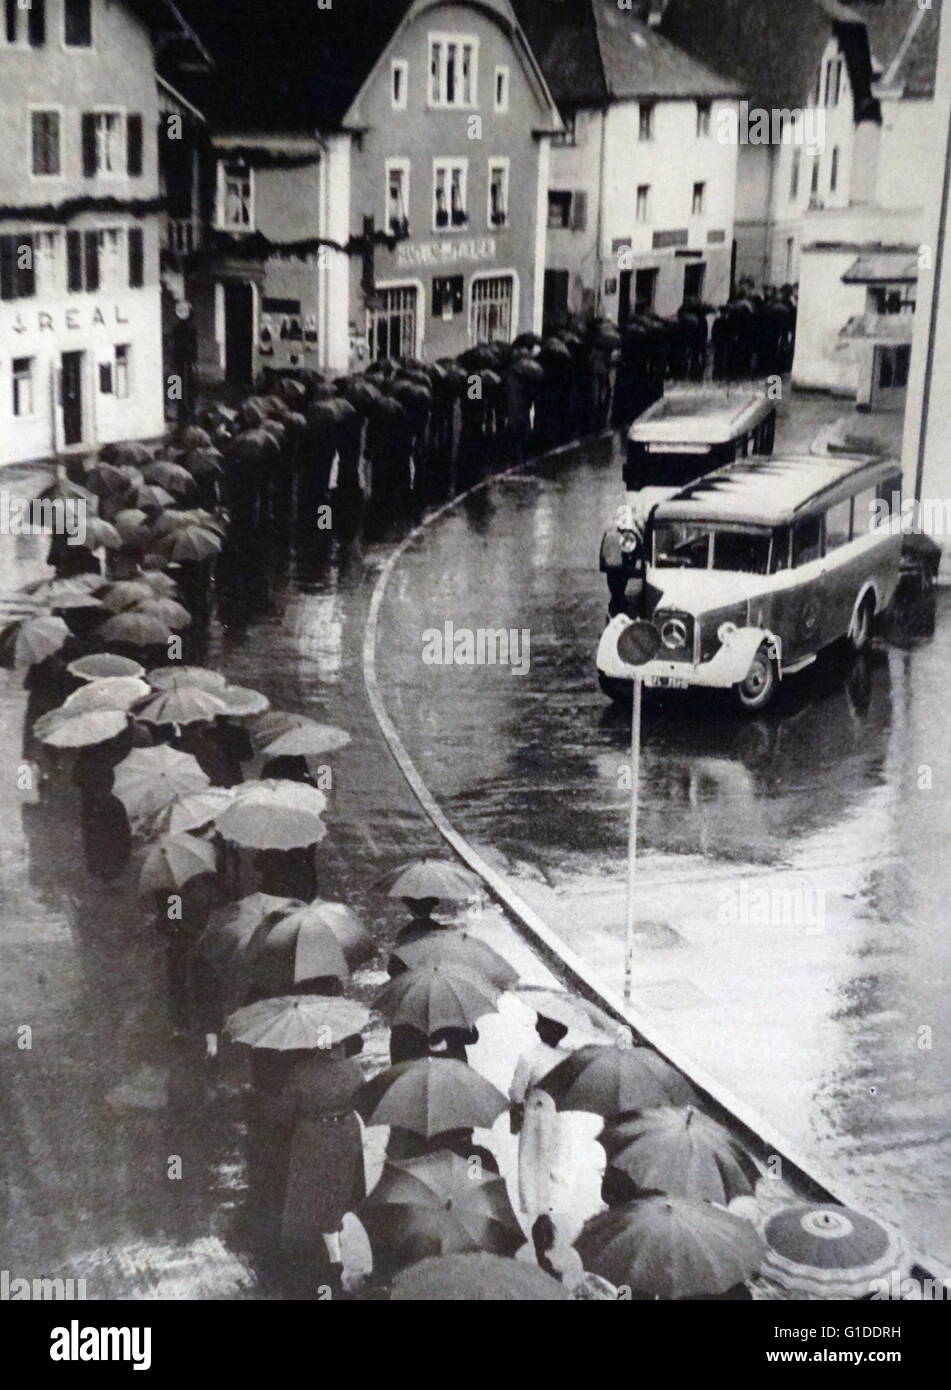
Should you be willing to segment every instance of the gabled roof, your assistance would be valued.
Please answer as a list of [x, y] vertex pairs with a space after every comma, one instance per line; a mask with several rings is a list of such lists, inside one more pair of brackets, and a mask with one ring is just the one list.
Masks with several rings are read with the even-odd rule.
[[902, 90], [904, 96], [926, 98], [934, 94], [942, 0], [931, 0], [931, 8], [924, 9], [909, 5], [907, 0], [854, 0], [854, 7], [866, 24], [876, 80], [885, 88]]
[[734, 80], [716, 72], [663, 37], [655, 28], [640, 22], [630, 10], [620, 10], [615, 0], [513, 0], [517, 15], [536, 54], [557, 103], [567, 108], [628, 99], [685, 99], [742, 96], [744, 88]]
[[804, 106], [813, 87], [821, 56], [832, 33], [838, 37], [844, 53], [854, 96], [856, 120], [880, 120], [880, 110], [872, 95], [872, 77], [867, 31], [862, 18], [855, 10], [834, 0], [668, 0], [660, 31], [690, 54], [739, 81], [758, 108], [791, 109]]

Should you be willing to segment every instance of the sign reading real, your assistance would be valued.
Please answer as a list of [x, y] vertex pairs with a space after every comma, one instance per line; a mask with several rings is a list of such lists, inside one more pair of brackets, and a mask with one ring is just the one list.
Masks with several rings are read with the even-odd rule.
[[78, 331], [88, 328], [107, 328], [112, 325], [127, 325], [131, 321], [124, 316], [121, 306], [115, 303], [107, 306], [93, 302], [79, 306], [59, 306], [53, 309], [41, 310], [17, 310], [10, 321], [0, 317], [0, 328], [18, 335], [37, 332]]

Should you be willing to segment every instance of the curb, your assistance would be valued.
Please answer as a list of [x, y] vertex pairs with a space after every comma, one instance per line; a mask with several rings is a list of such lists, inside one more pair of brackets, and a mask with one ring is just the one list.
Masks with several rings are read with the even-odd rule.
[[[536, 952], [582, 995], [634, 1029], [637, 1034], [692, 1081], [717, 1109], [740, 1125], [762, 1152], [779, 1156], [801, 1186], [819, 1200], [830, 1200], [862, 1211], [866, 1207], [862, 1198], [799, 1154], [776, 1129], [682, 1052], [659, 1038], [655, 1024], [600, 981], [590, 967], [558, 937], [505, 876], [495, 869], [453, 825], [423, 780], [387, 712], [377, 676], [376, 649], [379, 616], [389, 583], [403, 555], [428, 533], [429, 529], [469, 498], [507, 476], [597, 441], [614, 431], [580, 440], [486, 477], [424, 518], [390, 553], [377, 576], [364, 629], [363, 674], [370, 705], [389, 750], [423, 811], [452, 850], [480, 877]], [[951, 1270], [922, 1251], [910, 1250], [917, 1267], [951, 1284]]]

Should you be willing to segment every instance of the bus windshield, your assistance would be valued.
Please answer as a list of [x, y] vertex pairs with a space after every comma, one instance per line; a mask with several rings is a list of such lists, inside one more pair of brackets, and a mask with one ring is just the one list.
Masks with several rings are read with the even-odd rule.
[[765, 575], [769, 573], [771, 535], [769, 531], [742, 530], [717, 527], [701, 522], [661, 522], [656, 523], [654, 529], [654, 565], [659, 568], [691, 568]]

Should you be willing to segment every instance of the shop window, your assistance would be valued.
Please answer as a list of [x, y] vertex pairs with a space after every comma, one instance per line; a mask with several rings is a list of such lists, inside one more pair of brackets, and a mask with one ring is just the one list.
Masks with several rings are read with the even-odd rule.
[[463, 312], [464, 302], [464, 276], [435, 277], [432, 286], [432, 316], [448, 322]]
[[514, 291], [512, 275], [499, 276], [481, 276], [473, 279], [471, 290], [470, 337], [472, 343], [498, 341], [507, 342], [511, 340]]
[[377, 297], [378, 303], [367, 315], [367, 335], [371, 359], [378, 360], [415, 356], [417, 352], [418, 314], [418, 290], [412, 286], [403, 286], [379, 290]]
[[27, 418], [35, 415], [35, 358], [17, 358], [12, 360], [12, 412], [15, 418]]

